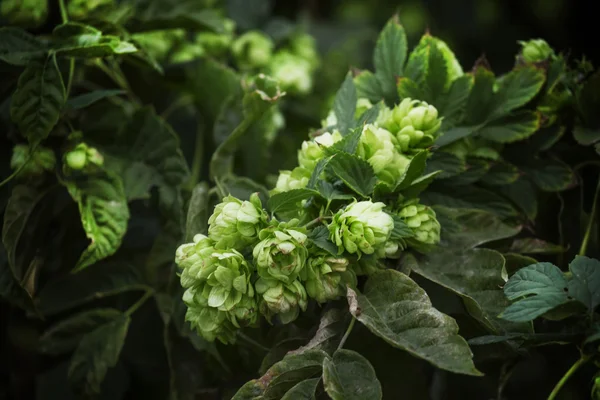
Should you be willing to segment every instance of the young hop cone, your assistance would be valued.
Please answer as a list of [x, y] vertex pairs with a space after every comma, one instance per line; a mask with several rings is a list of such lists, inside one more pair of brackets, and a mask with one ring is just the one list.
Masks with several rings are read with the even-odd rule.
[[19, 169], [22, 176], [36, 176], [40, 175], [45, 171], [52, 171], [56, 164], [56, 158], [54, 152], [50, 149], [40, 146], [32, 153], [30, 147], [26, 145], [16, 145], [13, 149], [13, 151], [10, 163], [11, 168], [15, 171]]
[[306, 187], [310, 179], [311, 171], [303, 167], [297, 167], [290, 171], [288, 170], [281, 170], [276, 183], [275, 188], [271, 192], [271, 194], [275, 194], [295, 189], [298, 189]]
[[246, 247], [258, 241], [258, 232], [267, 224], [267, 215], [262, 206], [261, 201], [257, 193], [251, 194], [250, 201], [242, 201], [232, 196], [225, 197], [221, 203], [216, 206], [214, 211], [209, 220], [208, 236], [215, 241], [215, 249], [231, 249], [242, 250]]
[[330, 238], [338, 247], [338, 254], [342, 254], [344, 250], [351, 254], [357, 254], [359, 258], [363, 254], [373, 254], [375, 251], [384, 246], [389, 237], [394, 226], [392, 217], [382, 210], [386, 205], [381, 202], [374, 203], [370, 201], [361, 201], [352, 203], [335, 214], [332, 221], [328, 227], [330, 234]]
[[298, 94], [307, 94], [311, 89], [313, 84], [313, 80], [312, 76], [313, 68], [309, 61], [290, 52], [285, 50], [277, 53], [272, 57], [268, 67], [269, 71], [269, 75], [277, 80], [283, 90]]
[[73, 170], [82, 170], [93, 165], [98, 166], [102, 166], [104, 161], [103, 157], [95, 147], [91, 147], [84, 143], [79, 143], [76, 147], [64, 155], [64, 164]]
[[425, 244], [439, 244], [441, 227], [436, 217], [435, 211], [429, 207], [422, 204], [418, 204], [418, 200], [414, 200], [401, 207], [398, 213], [399, 217], [414, 231], [414, 239]]
[[312, 172], [318, 162], [325, 156], [323, 148], [329, 147], [342, 139], [342, 136], [339, 131], [335, 131], [332, 133], [326, 132], [316, 137], [312, 140], [303, 142], [301, 148], [298, 152], [298, 161], [299, 165], [307, 170]]
[[376, 122], [380, 126], [386, 129], [396, 136], [398, 149], [402, 152], [406, 152], [410, 149], [427, 147], [432, 145], [437, 137], [442, 121], [438, 116], [438, 112], [435, 107], [422, 101], [405, 98], [397, 105], [393, 109], [385, 108], [381, 111]]
[[250, 31], [237, 38], [233, 43], [231, 49], [235, 59], [240, 67], [250, 69], [263, 67], [267, 65], [272, 57], [274, 45], [273, 41], [263, 33], [259, 31]]
[[286, 284], [279, 280], [260, 277], [255, 284], [256, 291], [261, 298], [259, 307], [262, 314], [270, 321], [274, 315], [277, 315], [280, 321], [284, 324], [290, 323], [298, 317], [300, 310], [305, 311], [307, 306], [307, 294], [305, 289], [300, 281], [295, 280], [288, 284]]
[[274, 279], [282, 282], [286, 284], [291, 284], [298, 276], [300, 272], [304, 267], [308, 256], [308, 251], [306, 247], [307, 236], [302, 228], [297, 226], [299, 220], [293, 219], [286, 223], [272, 220], [270, 226], [260, 231], [259, 236], [261, 241], [253, 248], [253, 257], [259, 276], [266, 279]]
[[521, 41], [517, 42], [523, 47], [521, 53], [523, 58], [526, 62], [533, 63], [544, 61], [554, 55], [554, 51], [546, 41], [542, 39], [533, 39], [528, 41]]
[[328, 253], [322, 250], [313, 248], [305, 267], [300, 274], [300, 278], [304, 283], [308, 296], [321, 303], [336, 299], [346, 294], [345, 283], [356, 286], [356, 278], [353, 272], [348, 268], [349, 262], [347, 258], [341, 257], [333, 257]]

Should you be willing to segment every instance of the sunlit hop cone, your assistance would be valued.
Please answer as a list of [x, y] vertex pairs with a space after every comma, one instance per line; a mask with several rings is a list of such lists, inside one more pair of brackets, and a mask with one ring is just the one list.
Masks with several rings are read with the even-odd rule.
[[435, 244], [440, 242], [440, 232], [441, 228], [440, 224], [437, 220], [434, 210], [427, 206], [418, 203], [414, 200], [400, 208], [398, 214], [413, 231], [417, 241], [427, 244]]
[[436, 138], [442, 122], [441, 118], [438, 118], [438, 112], [435, 107], [419, 100], [413, 100], [409, 98], [405, 98], [401, 102], [392, 109], [385, 108], [381, 111], [377, 120], [377, 124], [393, 133], [397, 140], [397, 144], [400, 151], [405, 152], [412, 148], [421, 148], [431, 146]]
[[65, 165], [74, 170], [82, 170], [87, 167], [93, 165], [99, 166], [103, 165], [103, 157], [98, 151], [98, 150], [85, 144], [86, 143], [80, 143], [72, 150], [66, 153], [64, 156]]
[[286, 170], [280, 171], [275, 187], [270, 194], [275, 194], [287, 191], [306, 187], [310, 179], [311, 171], [303, 167], [295, 167], [292, 171]]
[[13, 149], [13, 153], [11, 158], [10, 165], [13, 170], [20, 170], [19, 174], [22, 176], [33, 176], [42, 174], [45, 171], [52, 171], [56, 164], [56, 158], [54, 152], [50, 149], [40, 146], [38, 146], [32, 154], [30, 147], [26, 145], [16, 145]]
[[352, 272], [348, 270], [349, 259], [341, 257], [334, 257], [322, 250], [318, 249], [311, 253], [309, 258], [305, 267], [301, 272], [300, 277], [303, 282], [309, 297], [310, 297], [321, 303], [338, 298], [346, 294], [345, 285], [347, 279], [354, 280]]
[[275, 314], [281, 322], [285, 324], [293, 321], [298, 317], [300, 310], [305, 311], [307, 306], [307, 294], [303, 285], [297, 280], [292, 281], [291, 283], [287, 284], [275, 279], [260, 278], [255, 283], [256, 291], [260, 297], [260, 311], [270, 321]]
[[234, 56], [239, 66], [243, 68], [259, 68], [268, 64], [272, 57], [274, 45], [273, 41], [266, 35], [259, 31], [250, 31], [237, 38], [233, 43], [231, 49]]
[[307, 237], [302, 228], [296, 227], [298, 220], [292, 220], [286, 223], [280, 223], [273, 219], [270, 226], [260, 231], [259, 237], [261, 241], [253, 248], [253, 257], [258, 273], [262, 278], [279, 280], [286, 284], [288, 284], [295, 280], [305, 264], [308, 256], [308, 251], [306, 247]]
[[523, 59], [527, 62], [532, 63], [544, 61], [554, 55], [554, 51], [546, 41], [542, 39], [533, 39], [528, 41], [519, 41], [519, 44], [523, 47], [521, 52]]
[[280, 51], [273, 56], [269, 64], [269, 74], [278, 81], [282, 89], [291, 93], [304, 94], [308, 93], [311, 89], [313, 84], [313, 80], [312, 76], [313, 68], [310, 62], [288, 51]]
[[389, 237], [394, 226], [392, 217], [383, 211], [385, 204], [381, 202], [373, 203], [370, 201], [363, 201], [350, 204], [346, 208], [339, 211], [335, 214], [331, 223], [329, 226], [330, 238], [338, 247], [338, 253], [340, 254], [345, 250], [352, 254], [356, 254], [360, 257], [363, 254], [372, 254], [378, 249], [384, 246]]
[[250, 201], [242, 201], [232, 196], [225, 197], [221, 203], [216, 206], [214, 211], [208, 220], [209, 224], [208, 233], [210, 238], [215, 241], [215, 248], [220, 249], [233, 249], [242, 250], [247, 246], [258, 241], [258, 233], [262, 228], [266, 226], [267, 215], [257, 194], [255, 193], [250, 196]]
[[314, 140], [303, 142], [301, 148], [298, 152], [298, 161], [300, 166], [310, 171], [314, 169], [319, 160], [321, 160], [324, 156], [324, 147], [329, 147], [342, 139], [342, 137], [338, 130], [333, 132], [334, 133], [326, 132], [314, 138]]
[[368, 161], [372, 167], [379, 180], [392, 187], [397, 183], [410, 163], [410, 159], [406, 156], [399, 153], [395, 145], [396, 140], [390, 132], [374, 125], [369, 124], [364, 126], [360, 139], [357, 151], [358, 156]]

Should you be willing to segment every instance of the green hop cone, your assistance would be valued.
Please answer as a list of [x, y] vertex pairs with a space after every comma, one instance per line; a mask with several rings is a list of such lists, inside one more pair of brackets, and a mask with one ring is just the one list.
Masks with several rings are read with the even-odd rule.
[[307, 294], [303, 285], [297, 279], [288, 284], [286, 284], [276, 279], [271, 279], [260, 277], [255, 284], [257, 294], [261, 297], [259, 308], [262, 314], [270, 321], [274, 315], [277, 315], [280, 321], [284, 324], [290, 323], [298, 317], [300, 310], [305, 311], [307, 306]]
[[370, 124], [364, 126], [360, 139], [357, 151], [357, 155], [369, 162], [373, 169], [379, 180], [383, 182], [390, 187], [394, 187], [408, 167], [410, 160], [407, 156], [399, 153], [395, 145], [396, 140], [392, 134], [388, 131]]
[[269, 74], [278, 81], [282, 89], [297, 94], [306, 94], [311, 90], [313, 83], [312, 73], [313, 69], [310, 62], [288, 51], [280, 51], [273, 56], [269, 64]]
[[223, 56], [229, 49], [233, 41], [233, 36], [235, 29], [235, 21], [228, 19], [226, 19], [223, 24], [226, 33], [219, 33], [207, 31], [196, 33], [195, 42], [203, 47], [206, 52], [212, 56], [217, 57]]
[[184, 302], [188, 307], [185, 318], [196, 331], [205, 339], [212, 342], [216, 339], [220, 340], [223, 344], [230, 344], [235, 342], [237, 328], [227, 319], [227, 313], [213, 308], [195, 305], [192, 300], [195, 296], [195, 290], [189, 289], [184, 294]]
[[399, 209], [398, 214], [400, 217], [414, 233], [414, 239], [425, 244], [439, 244], [441, 227], [439, 222], [437, 221], [435, 211], [429, 207], [418, 203], [417, 199], [405, 204]]
[[42, 146], [38, 146], [36, 150], [32, 153], [28, 145], [16, 145], [13, 149], [13, 151], [10, 163], [12, 169], [16, 171], [20, 169], [20, 175], [25, 177], [41, 175], [44, 171], [52, 171], [56, 164], [56, 158], [54, 153], [52, 150]]
[[161, 62], [165, 61], [170, 52], [184, 42], [186, 33], [184, 29], [170, 29], [168, 30], [160, 30], [137, 33], [132, 35], [131, 37], [135, 43], [153, 58]]
[[370, 256], [366, 256], [362, 257], [351, 265], [353, 272], [358, 276], [369, 276], [385, 268], [385, 265], [376, 257], [374, 255]]
[[231, 47], [231, 50], [238, 64], [241, 68], [250, 69], [263, 67], [267, 65], [272, 57], [274, 45], [273, 41], [266, 35], [259, 31], [249, 31], [237, 38], [233, 43]]
[[314, 169], [316, 165], [325, 155], [323, 149], [325, 147], [329, 147], [343, 138], [339, 131], [335, 131], [332, 133], [326, 132], [316, 137], [311, 141], [303, 141], [301, 148], [298, 152], [298, 161], [300, 166], [310, 171]]
[[253, 248], [253, 257], [259, 276], [266, 279], [275, 279], [281, 281], [286, 284], [289, 284], [296, 279], [303, 268], [306, 262], [308, 255], [308, 251], [305, 245], [307, 237], [302, 228], [297, 226], [298, 220], [293, 219], [286, 223], [273, 220], [270, 226], [260, 231], [259, 236], [261, 241]]
[[308, 296], [321, 303], [336, 299], [346, 294], [345, 283], [350, 283], [355, 285], [355, 277], [351, 270], [348, 269], [349, 260], [342, 257], [333, 257], [328, 253], [322, 250], [318, 250], [311, 254], [304, 269], [301, 271], [300, 278], [304, 283]]
[[413, 148], [424, 148], [432, 145], [438, 136], [438, 132], [441, 126], [442, 119], [438, 117], [437, 109], [433, 106], [421, 101], [405, 98], [397, 105], [393, 109], [385, 108], [381, 111], [376, 122], [380, 126], [394, 134], [397, 140], [397, 146], [401, 152], [405, 152]]
[[304, 33], [295, 35], [290, 42], [290, 48], [292, 53], [297, 56], [309, 62], [314, 69], [320, 64], [320, 58], [317, 50], [316, 43], [315, 39], [311, 36]]
[[362, 254], [373, 254], [375, 251], [384, 246], [390, 235], [394, 225], [392, 217], [382, 210], [386, 205], [381, 202], [374, 203], [370, 201], [353, 202], [344, 209], [340, 210], [334, 215], [333, 219], [328, 228], [330, 233], [330, 238], [338, 247], [338, 254], [342, 254], [344, 250], [352, 254], [357, 254], [360, 258]]
[[75, 148], [69, 151], [64, 154], [64, 166], [72, 170], [83, 170], [93, 166], [102, 166], [104, 161], [103, 157], [95, 147], [91, 147], [84, 143], [79, 143]]
[[169, 59], [170, 63], [175, 64], [184, 63], [189, 62], [202, 57], [205, 55], [205, 51], [204, 47], [196, 43], [186, 43], [188, 42], [180, 44], [175, 51], [170, 55]]
[[231, 249], [242, 250], [246, 247], [254, 243], [258, 240], [258, 232], [266, 225], [267, 219], [267, 215], [256, 192], [250, 196], [250, 201], [242, 201], [232, 196], [225, 197], [222, 202], [218, 204], [209, 219], [208, 235], [215, 243], [215, 249]]
[[271, 192], [271, 194], [275, 194], [295, 189], [298, 189], [306, 187], [310, 179], [311, 175], [311, 171], [305, 168], [301, 167], [295, 167], [292, 171], [286, 170], [280, 171], [276, 184], [275, 188]]
[[554, 55], [554, 50], [550, 47], [548, 43], [542, 39], [534, 39], [527, 41], [521, 41], [517, 42], [523, 47], [521, 53], [523, 58], [526, 62], [533, 63], [544, 61]]

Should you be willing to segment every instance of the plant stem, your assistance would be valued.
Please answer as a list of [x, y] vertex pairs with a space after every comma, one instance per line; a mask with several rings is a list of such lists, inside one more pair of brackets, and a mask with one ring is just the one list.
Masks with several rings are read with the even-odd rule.
[[59, 4], [61, 17], [63, 23], [67, 23], [69, 20], [67, 11], [64, 0], [59, 0]]
[[125, 312], [125, 315], [129, 317], [136, 311], [153, 295], [153, 291], [149, 290], [147, 290], [143, 296], [135, 303]]
[[554, 400], [562, 388], [571, 376], [583, 365], [591, 358], [583, 354], [571, 367], [563, 376], [553, 389], [547, 400]]
[[309, 228], [316, 224], [317, 224], [324, 221], [325, 220], [331, 219], [331, 217], [324, 216], [320, 216], [309, 222], [305, 225], [304, 224], [304, 228]]
[[74, 77], [75, 60], [72, 56], [70, 59], [69, 70], [69, 72], [66, 90], [67, 98], [69, 97], [72, 85], [73, 75]]
[[347, 329], [338, 346], [338, 349], [341, 349], [345, 343], [349, 336], [354, 326], [356, 320], [353, 316], [352, 319]]
[[585, 234], [578, 254], [581, 256], [585, 256], [588, 244], [592, 229], [594, 224], [598, 201], [598, 197], [600, 193], [600, 180], [599, 178], [595, 193], [591, 212]]

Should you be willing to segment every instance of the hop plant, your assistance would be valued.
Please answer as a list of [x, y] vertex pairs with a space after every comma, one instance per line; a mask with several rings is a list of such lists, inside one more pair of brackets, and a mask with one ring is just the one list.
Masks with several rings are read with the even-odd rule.
[[196, 33], [195, 43], [199, 44], [209, 54], [216, 56], [220, 56], [228, 51], [233, 42], [233, 37], [235, 29], [235, 21], [228, 19], [223, 20], [224, 33], [219, 33], [208, 31]]
[[305, 60], [309, 62], [314, 69], [320, 64], [320, 58], [317, 50], [316, 43], [315, 39], [310, 35], [303, 33], [295, 35], [290, 42], [290, 49], [292, 53]]
[[94, 165], [97, 166], [102, 166], [104, 161], [103, 157], [95, 147], [91, 147], [84, 143], [79, 143], [76, 147], [64, 155], [64, 165], [72, 170], [82, 170]]
[[353, 275], [348, 268], [349, 262], [347, 258], [339, 257], [333, 257], [328, 253], [322, 250], [316, 250], [310, 254], [310, 256], [305, 267], [301, 272], [300, 277], [304, 283], [308, 296], [314, 299], [319, 303], [323, 303], [329, 300], [334, 300], [345, 294], [344, 282], [344, 278], [352, 280]]
[[259, 276], [266, 279], [275, 279], [281, 281], [286, 284], [292, 283], [298, 276], [305, 264], [308, 256], [308, 251], [305, 245], [307, 237], [302, 228], [297, 227], [298, 220], [292, 220], [286, 223], [272, 220], [270, 226], [260, 231], [259, 236], [260, 242], [253, 248], [253, 257]]
[[288, 51], [280, 51], [272, 57], [269, 67], [270, 75], [278, 81], [283, 90], [298, 94], [306, 94], [311, 90], [313, 83], [312, 74], [313, 68], [310, 62]]
[[[373, 107], [373, 104], [366, 98], [358, 98], [354, 118], [356, 119], [360, 118], [366, 111]], [[325, 120], [322, 121], [322, 127], [329, 127], [337, 125], [337, 118], [333, 109], [331, 109], [328, 114]]]
[[379, 180], [392, 187], [397, 183], [410, 163], [410, 159], [406, 156], [399, 153], [395, 145], [396, 140], [392, 134], [386, 130], [367, 123], [364, 127], [360, 139], [357, 154], [369, 162], [373, 169]]
[[310, 171], [314, 169], [319, 160], [321, 160], [324, 156], [323, 148], [331, 146], [342, 139], [342, 136], [339, 131], [335, 131], [332, 133], [326, 132], [316, 137], [311, 141], [303, 141], [301, 148], [298, 152], [298, 161], [300, 166]]
[[267, 319], [271, 320], [273, 315], [277, 315], [280, 321], [284, 324], [294, 321], [298, 317], [300, 310], [305, 311], [307, 306], [307, 294], [305, 288], [298, 280], [294, 280], [288, 284], [286, 284], [279, 280], [260, 277], [255, 284], [257, 294], [261, 296], [260, 305], [260, 311]]
[[25, 145], [16, 145], [13, 149], [10, 165], [13, 170], [20, 170], [23, 176], [35, 176], [40, 175], [45, 171], [52, 171], [56, 164], [56, 158], [54, 152], [46, 147], [38, 146], [33, 153], [29, 146]]
[[266, 212], [262, 209], [262, 203], [257, 193], [251, 194], [250, 201], [242, 201], [232, 196], [225, 197], [222, 202], [218, 204], [209, 219], [209, 224], [208, 233], [210, 238], [215, 241], [215, 249], [234, 249], [241, 250], [254, 243], [258, 240], [258, 233], [262, 228], [266, 226], [267, 216]]
[[523, 47], [521, 52], [523, 59], [527, 62], [532, 63], [544, 61], [554, 55], [554, 51], [546, 41], [542, 39], [533, 39], [528, 41], [521, 41], [517, 42]]
[[380, 112], [377, 120], [377, 124], [394, 134], [397, 140], [397, 146], [401, 152], [405, 152], [413, 148], [421, 148], [431, 146], [436, 138], [442, 122], [441, 118], [438, 118], [438, 113], [436, 108], [422, 101], [405, 98], [397, 105], [393, 109], [385, 108]]
[[272, 57], [274, 45], [273, 41], [266, 35], [259, 31], [249, 31], [237, 38], [233, 43], [231, 49], [234, 56], [239, 66], [248, 69], [264, 67], [268, 64]]
[[406, 223], [408, 227], [412, 229], [414, 234], [414, 238], [418, 241], [425, 244], [439, 244], [441, 227], [439, 222], [437, 221], [435, 211], [429, 207], [422, 204], [418, 204], [418, 200], [414, 200], [407, 203], [401, 207], [398, 213], [399, 217]]
[[271, 193], [275, 194], [295, 189], [304, 188], [308, 184], [311, 175], [311, 171], [303, 167], [297, 167], [290, 171], [286, 170], [280, 171], [275, 187]]
[[344, 250], [352, 254], [356, 253], [359, 257], [363, 254], [373, 254], [375, 251], [384, 246], [389, 237], [394, 226], [392, 217], [383, 211], [385, 204], [381, 202], [374, 203], [370, 201], [363, 201], [350, 204], [346, 208], [339, 211], [335, 214], [331, 223], [328, 228], [330, 233], [330, 237], [334, 244], [338, 245], [338, 254], [342, 254]]

